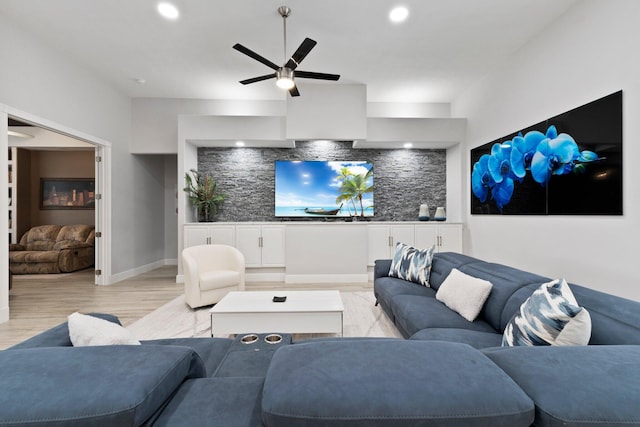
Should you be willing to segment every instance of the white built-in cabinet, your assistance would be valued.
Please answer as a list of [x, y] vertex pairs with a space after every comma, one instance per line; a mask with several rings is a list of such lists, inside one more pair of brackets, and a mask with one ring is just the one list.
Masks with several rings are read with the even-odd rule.
[[462, 252], [462, 225], [455, 223], [441, 223], [434, 222], [427, 224], [406, 224], [392, 223], [388, 225], [382, 224], [367, 225], [368, 243], [368, 264], [373, 265], [376, 259], [387, 259], [392, 257], [397, 243], [401, 242], [419, 248], [428, 248], [435, 245], [435, 252], [451, 251], [456, 252]]
[[419, 224], [415, 225], [414, 242], [414, 246], [420, 248], [428, 248], [434, 245], [436, 252], [462, 252], [462, 229], [461, 224], [432, 223], [434, 224], [424, 225]]
[[186, 225], [184, 228], [184, 248], [185, 248], [197, 245], [214, 244], [223, 244], [233, 246], [235, 245], [235, 225], [209, 225], [205, 226], [201, 225]]
[[428, 224], [405, 224], [397, 223], [367, 225], [368, 249], [368, 262], [370, 266], [378, 259], [392, 258], [397, 243], [401, 242], [419, 248], [429, 248], [434, 245], [436, 252], [462, 252], [462, 224], [432, 222]]
[[393, 256], [395, 245], [399, 242], [414, 246], [414, 226], [410, 224], [376, 224], [367, 226], [368, 248], [368, 264], [372, 266], [376, 259], [387, 259]]
[[237, 225], [235, 232], [236, 236], [235, 247], [239, 249], [245, 257], [245, 265], [248, 267], [285, 267], [285, 227], [282, 225]]
[[362, 277], [367, 278], [367, 272], [377, 259], [387, 259], [393, 256], [395, 245], [401, 242], [420, 248], [426, 248], [435, 245], [437, 252], [447, 251], [462, 252], [462, 224], [442, 222], [333, 222], [329, 223], [315, 222], [267, 223], [238, 222], [234, 223], [216, 223], [184, 224], [184, 247], [202, 244], [226, 244], [237, 248], [244, 254], [248, 279], [300, 282], [322, 282], [357, 281]]

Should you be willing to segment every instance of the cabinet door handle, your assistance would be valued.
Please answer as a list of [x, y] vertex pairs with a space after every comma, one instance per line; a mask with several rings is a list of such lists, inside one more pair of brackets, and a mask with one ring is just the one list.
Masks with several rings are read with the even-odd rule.
[[261, 249], [263, 246], [263, 237], [259, 237], [258, 240], [258, 245]]
[[391, 248], [393, 245], [393, 236], [389, 236], [388, 239], [388, 244]]

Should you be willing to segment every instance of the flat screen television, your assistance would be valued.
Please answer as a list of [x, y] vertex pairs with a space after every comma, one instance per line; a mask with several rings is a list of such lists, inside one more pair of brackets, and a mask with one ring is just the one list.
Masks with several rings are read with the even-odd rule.
[[373, 164], [365, 161], [300, 161], [278, 160], [275, 164], [275, 217], [350, 217], [357, 216], [370, 217], [374, 215], [373, 194]]

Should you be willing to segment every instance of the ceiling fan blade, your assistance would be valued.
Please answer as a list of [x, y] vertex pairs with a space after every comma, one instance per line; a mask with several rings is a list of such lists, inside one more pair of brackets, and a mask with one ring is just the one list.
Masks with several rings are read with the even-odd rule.
[[294, 86], [293, 88], [289, 90], [290, 95], [293, 97], [301, 96], [297, 88], [297, 86]]
[[237, 43], [232, 47], [236, 50], [264, 64], [272, 69], [276, 70], [280, 67], [267, 59], [253, 51], [249, 49], [238, 43]]
[[341, 75], [322, 73], [303, 71], [295, 71], [295, 77], [314, 79], [325, 80], [330, 80], [335, 81], [339, 80], [340, 76]]
[[289, 60], [286, 64], [285, 67], [289, 68], [293, 70], [297, 67], [313, 48], [318, 43], [310, 38], [305, 38], [298, 48], [293, 54]]
[[276, 77], [276, 73], [272, 73], [270, 74], [264, 75], [240, 81], [241, 84], [245, 85], [265, 80], [269, 79], [274, 78]]

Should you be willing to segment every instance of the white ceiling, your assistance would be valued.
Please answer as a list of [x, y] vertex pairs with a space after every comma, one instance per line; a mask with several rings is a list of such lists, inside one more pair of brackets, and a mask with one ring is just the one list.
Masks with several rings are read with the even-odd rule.
[[[339, 82], [321, 82], [298, 79], [297, 83], [302, 95], [306, 84], [362, 83], [367, 85], [368, 102], [450, 102], [468, 86], [505, 61], [509, 56], [550, 25], [578, 0], [315, 0], [243, 0], [229, 1], [207, 0], [172, 0], [182, 13], [177, 21], [166, 21], [155, 12], [157, 0], [1, 0], [0, 13], [39, 38], [45, 43], [102, 77], [121, 92], [132, 97], [154, 97], [228, 99], [284, 99], [284, 92], [276, 88], [272, 79], [243, 87], [237, 81], [271, 72], [266, 66], [232, 49], [233, 45], [238, 42], [278, 64], [284, 63], [282, 21], [276, 10], [283, 3], [293, 10], [287, 22], [288, 56], [292, 53], [306, 36], [319, 42], [298, 69], [342, 75]], [[387, 18], [389, 10], [398, 3], [407, 6], [410, 12], [408, 20], [401, 24], [392, 24]], [[145, 84], [135, 83], [140, 78], [146, 80]]]

